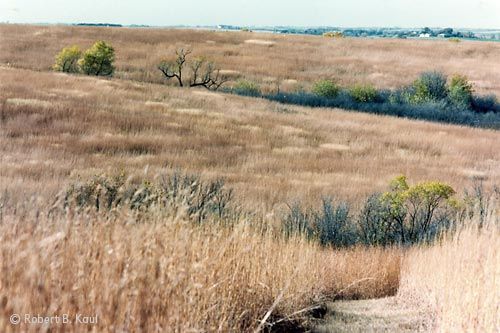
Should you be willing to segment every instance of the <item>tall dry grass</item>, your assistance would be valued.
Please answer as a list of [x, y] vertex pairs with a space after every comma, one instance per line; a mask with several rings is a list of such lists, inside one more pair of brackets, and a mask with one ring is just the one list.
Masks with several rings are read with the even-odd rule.
[[248, 207], [268, 212], [287, 208], [282, 205], [298, 199], [317, 203], [322, 195], [330, 195], [340, 200], [360, 202], [372, 192], [385, 190], [389, 180], [400, 174], [405, 174], [414, 181], [439, 180], [448, 183], [458, 190], [470, 185], [473, 178], [482, 179], [487, 188], [500, 183], [500, 132], [333, 110], [317, 110], [303, 107], [285, 106], [261, 100], [208, 92], [195, 89], [181, 89], [118, 79], [102, 79], [0, 67], [0, 189], [9, 191], [12, 201], [22, 201], [26, 197], [42, 195], [48, 198], [79, 176], [86, 178], [103, 173], [114, 174], [121, 170], [146, 178], [153, 178], [156, 174], [180, 169], [189, 173], [200, 173], [206, 178], [223, 177]]
[[436, 332], [500, 332], [500, 231], [499, 227], [500, 213], [498, 209], [491, 209], [484, 227], [480, 228], [478, 222], [474, 221], [461, 229], [458, 233], [445, 237], [441, 243], [430, 248], [422, 247], [412, 248], [405, 258], [402, 273], [401, 289], [399, 293], [405, 300], [414, 299], [422, 306], [426, 307], [433, 317]]
[[[399, 280], [400, 250], [356, 249], [341, 251], [324, 249], [300, 239], [286, 241], [270, 232], [262, 234], [242, 221], [231, 229], [214, 226], [198, 226], [178, 220], [166, 220], [159, 215], [142, 224], [126, 223], [130, 218], [121, 212], [113, 222], [94, 215], [46, 217], [34, 210], [15, 215], [4, 214], [0, 230], [0, 332], [36, 332], [40, 331], [75, 332], [89, 331], [100, 332], [241, 332], [252, 331], [260, 326], [265, 328], [274, 321], [333, 297], [375, 297], [395, 293]], [[9, 317], [14, 313], [48, 316], [68, 314], [72, 317], [76, 314], [98, 315], [97, 325], [72, 324], [64, 325], [9, 324]], [[260, 321], [271, 310], [264, 326]], [[293, 315], [288, 319], [299, 320], [301, 316]]]

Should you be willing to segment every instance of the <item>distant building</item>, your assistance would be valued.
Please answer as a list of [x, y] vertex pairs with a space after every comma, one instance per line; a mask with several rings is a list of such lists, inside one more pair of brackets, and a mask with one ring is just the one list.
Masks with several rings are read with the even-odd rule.
[[421, 33], [419, 36], [419, 38], [430, 38], [431, 36], [431, 34], [429, 33]]

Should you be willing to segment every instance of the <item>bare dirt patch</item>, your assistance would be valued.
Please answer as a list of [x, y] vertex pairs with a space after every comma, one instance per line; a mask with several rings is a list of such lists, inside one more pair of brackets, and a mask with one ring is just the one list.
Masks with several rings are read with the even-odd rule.
[[250, 44], [266, 46], [272, 46], [276, 44], [276, 42], [267, 40], [255, 39], [250, 39], [243, 42], [246, 44]]
[[349, 146], [341, 144], [331, 143], [328, 143], [320, 145], [320, 147], [325, 149], [339, 151], [349, 151], [351, 148]]
[[31, 99], [15, 98], [11, 98], [6, 100], [7, 104], [9, 104], [19, 106], [31, 106], [47, 108], [51, 106], [52, 105], [50, 102], [42, 100], [36, 99]]

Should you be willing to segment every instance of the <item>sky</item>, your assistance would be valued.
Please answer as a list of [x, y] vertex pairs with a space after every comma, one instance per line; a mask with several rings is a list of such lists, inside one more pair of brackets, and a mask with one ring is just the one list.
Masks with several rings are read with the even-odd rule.
[[67, 0], [0, 0], [0, 22], [23, 23], [75, 23], [79, 22], [100, 23], [141, 24], [159, 26], [190, 25], [212, 25], [225, 24], [249, 26], [280, 25], [307, 26], [374, 27], [421, 27], [500, 28], [500, 0], [336, 0], [203, 0]]

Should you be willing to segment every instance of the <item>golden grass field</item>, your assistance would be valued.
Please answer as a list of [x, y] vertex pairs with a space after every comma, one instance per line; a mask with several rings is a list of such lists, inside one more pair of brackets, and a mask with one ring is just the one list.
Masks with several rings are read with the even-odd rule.
[[[104, 173], [113, 174], [123, 171], [137, 179], [154, 178], [158, 173], [178, 170], [200, 174], [207, 179], [223, 177], [243, 207], [256, 211], [264, 222], [275, 223], [287, 204], [299, 199], [316, 204], [322, 194], [359, 204], [369, 193], [386, 190], [390, 178], [403, 173], [413, 182], [436, 179], [451, 184], [459, 193], [480, 178], [487, 189], [500, 182], [500, 132], [329, 109], [316, 109], [283, 105], [263, 100], [166, 85], [155, 64], [182, 45], [215, 60], [224, 71], [260, 82], [269, 90], [306, 88], [319, 77], [333, 77], [346, 85], [368, 81], [383, 89], [409, 83], [422, 71], [433, 69], [470, 76], [478, 92], [500, 94], [500, 43], [353, 39], [335, 40], [316, 37], [162, 29], [147, 30], [50, 26], [0, 25], [0, 315], [0, 332], [44, 330], [37, 326], [11, 326], [8, 320], [11, 313], [98, 313], [100, 323], [90, 329], [96, 332], [155, 332], [253, 331], [262, 327], [261, 320], [271, 308], [270, 322], [336, 297], [366, 298], [393, 295], [398, 291], [404, 302], [415, 302], [429, 317], [420, 329], [444, 332], [495, 332], [499, 327], [499, 281], [498, 206], [490, 206], [490, 226], [479, 231], [471, 227], [431, 247], [404, 249], [357, 248], [349, 250], [325, 249], [300, 239], [285, 241], [271, 231], [260, 234], [243, 219], [232, 229], [197, 226], [159, 214], [144, 224], [125, 224], [130, 218], [122, 211], [111, 221], [100, 215], [63, 214], [46, 217], [55, 195], [76, 179]], [[85, 48], [98, 39], [108, 40], [117, 50], [117, 71], [114, 78], [98, 78], [50, 72], [55, 55], [63, 47], [75, 44]], [[88, 331], [89, 326], [54, 326], [53, 331]]]

